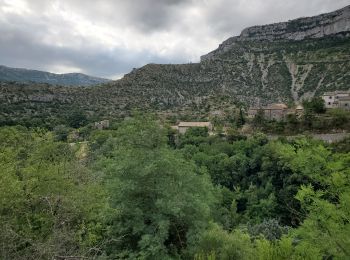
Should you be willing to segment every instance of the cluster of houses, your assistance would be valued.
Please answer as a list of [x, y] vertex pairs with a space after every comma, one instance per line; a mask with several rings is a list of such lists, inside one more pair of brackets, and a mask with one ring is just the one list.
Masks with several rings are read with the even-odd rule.
[[[274, 120], [278, 121], [282, 120], [289, 114], [301, 115], [303, 113], [303, 109], [300, 105], [293, 109], [289, 109], [287, 105], [283, 104], [271, 104], [271, 105], [263, 107], [254, 107], [249, 109], [248, 112], [248, 118], [253, 118], [257, 115], [259, 111], [263, 111], [264, 115], [264, 119], [265, 118], [269, 120]], [[208, 129], [208, 130], [210, 134], [213, 130], [213, 125], [209, 122], [179, 122], [178, 125], [172, 126], [172, 129], [176, 130], [179, 134], [184, 134], [189, 128], [200, 127], [204, 127]]]
[[[303, 113], [303, 107], [300, 105], [298, 105], [294, 108], [290, 108], [285, 104], [280, 103], [276, 104], [271, 104], [267, 106], [257, 107], [253, 107], [248, 110], [248, 118], [253, 118], [262, 110], [265, 119], [269, 120], [273, 120], [280, 121], [285, 119], [289, 115], [295, 115], [299, 118]], [[325, 102], [325, 106], [327, 109], [338, 108], [350, 111], [350, 91], [336, 91], [332, 92], [327, 92], [322, 95], [322, 98]], [[208, 129], [209, 133], [213, 133], [213, 125], [209, 122], [180, 122], [176, 125], [171, 127], [180, 134], [184, 134], [189, 128], [202, 127]], [[100, 130], [109, 128], [109, 120], [103, 120], [94, 124], [95, 128]]]
[[[289, 115], [294, 115], [299, 118], [303, 113], [303, 107], [300, 105], [298, 105], [294, 108], [288, 108], [287, 104], [279, 103], [271, 104], [267, 106], [257, 107], [251, 107], [248, 111], [248, 118], [254, 118], [262, 110], [265, 119], [269, 120], [273, 120], [280, 121], [285, 119]], [[327, 92], [322, 95], [322, 99], [325, 101], [325, 106], [327, 109], [338, 108], [350, 111], [350, 91], [336, 91], [332, 92]], [[209, 122], [181, 122], [177, 125], [171, 127], [179, 132], [177, 133], [184, 134], [189, 128], [196, 127], [206, 127], [211, 133], [213, 130], [213, 125]]]
[[[258, 111], [263, 111], [264, 115], [264, 118], [268, 120], [273, 120], [280, 121], [284, 119], [288, 114], [302, 115], [303, 111], [303, 109], [300, 105], [293, 109], [289, 109], [287, 105], [283, 104], [271, 104], [271, 105], [263, 107], [254, 107], [249, 109], [248, 112], [248, 118], [253, 118], [260, 112]], [[178, 125], [172, 126], [172, 129], [176, 130], [179, 134], [184, 134], [189, 128], [200, 127], [206, 127], [210, 134], [213, 130], [213, 125], [209, 122], [179, 122]]]
[[[296, 108], [288, 108], [288, 106], [284, 104], [273, 104], [263, 107], [253, 107], [248, 110], [248, 117], [253, 118], [257, 115], [259, 111], [263, 111], [265, 118], [269, 120], [274, 120], [279, 121], [285, 119], [289, 114], [293, 114], [298, 117], [302, 115], [303, 111], [303, 107], [300, 105], [296, 106]], [[350, 110], [350, 91], [336, 91], [332, 92], [327, 92], [322, 95], [322, 99], [323, 99], [325, 103], [325, 107], [328, 109], [339, 108], [345, 110]]]

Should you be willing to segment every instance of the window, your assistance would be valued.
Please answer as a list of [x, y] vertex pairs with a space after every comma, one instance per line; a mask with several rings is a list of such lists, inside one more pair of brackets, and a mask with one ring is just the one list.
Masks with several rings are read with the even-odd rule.
[[343, 104], [346, 106], [348, 106], [348, 103]]
[[329, 99], [332, 99], [332, 96], [329, 96]]
[[331, 102], [328, 102], [328, 105], [331, 105]]

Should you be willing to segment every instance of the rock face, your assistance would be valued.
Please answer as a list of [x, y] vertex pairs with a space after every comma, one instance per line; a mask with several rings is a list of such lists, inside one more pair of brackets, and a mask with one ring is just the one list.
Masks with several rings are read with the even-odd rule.
[[4, 66], [0, 66], [0, 81], [14, 81], [24, 83], [28, 83], [32, 82], [39, 83], [46, 83], [54, 85], [71, 86], [86, 86], [95, 85], [108, 82], [109, 80], [101, 78], [89, 76], [84, 74], [79, 73], [57, 74], [41, 71], [24, 69], [16, 68], [12, 68]]
[[243, 40], [270, 40], [268, 41], [288, 39], [289, 40], [302, 40], [308, 38], [321, 38], [329, 35], [350, 31], [350, 6], [349, 6], [337, 11], [313, 17], [302, 18], [286, 22], [262, 26], [256, 26], [248, 28], [242, 31], [240, 38]]
[[205, 60], [213, 58], [216, 54], [225, 52], [232, 47], [235, 43], [245, 41], [274, 41], [287, 40], [298, 41], [311, 38], [315, 39], [350, 31], [350, 6], [345, 7], [345, 8], [329, 13], [313, 17], [300, 18], [286, 22], [272, 24], [260, 26], [255, 26], [244, 29], [239, 36], [229, 38], [220, 45], [218, 49], [208, 54], [201, 57], [201, 60]]

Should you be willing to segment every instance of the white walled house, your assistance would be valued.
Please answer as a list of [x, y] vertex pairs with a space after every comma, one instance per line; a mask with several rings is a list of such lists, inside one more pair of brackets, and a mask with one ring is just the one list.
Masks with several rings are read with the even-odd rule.
[[325, 92], [322, 97], [322, 98], [325, 102], [325, 106], [327, 109], [334, 108], [343, 108], [346, 106], [340, 106], [339, 100], [340, 101], [341, 101], [345, 98], [350, 97], [350, 91], [335, 91], [333, 92]]

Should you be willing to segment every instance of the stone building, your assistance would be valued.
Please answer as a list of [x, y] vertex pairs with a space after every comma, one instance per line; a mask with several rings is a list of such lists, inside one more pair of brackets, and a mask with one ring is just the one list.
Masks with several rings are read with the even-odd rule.
[[209, 122], [180, 122], [177, 127], [177, 129], [180, 134], [184, 134], [189, 128], [200, 127], [204, 127], [208, 128], [208, 130], [210, 133], [213, 129], [213, 127], [211, 123]]
[[[350, 91], [335, 91], [333, 92], [325, 92], [322, 96], [322, 98], [325, 102], [325, 107], [329, 109], [332, 108], [343, 108], [347, 109], [346, 107], [350, 105], [346, 105], [346, 100], [349, 96], [350, 98]], [[340, 106], [340, 104], [342, 104], [343, 107]], [[341, 103], [340, 102], [338, 101], [341, 101]]]
[[270, 120], [275, 120], [279, 121], [284, 119], [287, 114], [291, 112], [285, 104], [272, 104], [265, 107], [254, 108], [250, 108], [248, 111], [248, 116], [249, 118], [253, 118], [258, 114], [259, 110], [262, 110], [264, 114], [265, 119]]

